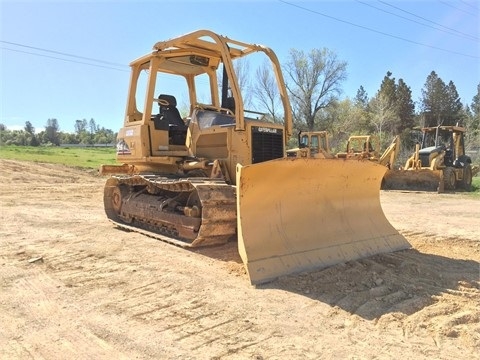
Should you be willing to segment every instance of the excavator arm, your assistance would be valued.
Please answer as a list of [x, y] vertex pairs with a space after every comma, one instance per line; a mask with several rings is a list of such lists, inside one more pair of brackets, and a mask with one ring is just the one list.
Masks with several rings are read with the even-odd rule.
[[400, 138], [397, 134], [397, 136], [395, 136], [391, 143], [387, 148], [382, 155], [379, 160], [379, 164], [385, 166], [390, 169], [393, 165], [397, 159], [398, 155], [400, 151]]

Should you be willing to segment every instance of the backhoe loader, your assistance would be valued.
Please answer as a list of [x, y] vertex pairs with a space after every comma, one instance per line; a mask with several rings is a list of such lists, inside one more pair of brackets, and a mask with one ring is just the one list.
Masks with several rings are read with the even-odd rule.
[[464, 141], [465, 128], [457, 126], [438, 126], [436, 127], [428, 127], [421, 129], [422, 135], [422, 142], [416, 144], [415, 151], [407, 160], [404, 167], [388, 171], [385, 175], [382, 188], [389, 190], [411, 190], [436, 191], [440, 192], [449, 191], [453, 191], [457, 189], [471, 190], [472, 177], [477, 171], [477, 167], [472, 166], [470, 157], [465, 154]]
[[[216, 246], [237, 240], [239, 253], [252, 284], [264, 283], [280, 276], [323, 267], [376, 254], [408, 248], [409, 244], [387, 220], [381, 208], [379, 194], [380, 184], [386, 168], [370, 161], [298, 157], [290, 158], [286, 156], [286, 145], [292, 131], [292, 112], [279, 62], [274, 52], [268, 47], [236, 41], [208, 30], [200, 30], [176, 38], [155, 43], [153, 51], [131, 62], [131, 73], [124, 125], [119, 131], [117, 141], [117, 158], [119, 165], [101, 166], [100, 173], [109, 175], [104, 188], [104, 205], [107, 216], [116, 226], [145, 234], [183, 247]], [[272, 123], [264, 112], [245, 108], [245, 90], [240, 87], [236, 62], [252, 57], [259, 64], [268, 60], [275, 78], [284, 114], [284, 124]]]

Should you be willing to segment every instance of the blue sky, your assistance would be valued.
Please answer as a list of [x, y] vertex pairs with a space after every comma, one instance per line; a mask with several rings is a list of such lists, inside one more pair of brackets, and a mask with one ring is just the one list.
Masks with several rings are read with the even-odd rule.
[[107, 1], [0, 1], [0, 121], [10, 129], [23, 128], [26, 121], [30, 121], [37, 130], [42, 129], [49, 118], [57, 118], [61, 131], [73, 131], [75, 120], [93, 118], [98, 125], [117, 131], [122, 126], [129, 78], [128, 62], [151, 51], [153, 43], [200, 29], [208, 29], [237, 40], [266, 45], [274, 50], [282, 63], [286, 62], [290, 49], [307, 51], [325, 47], [336, 52], [339, 59], [347, 62], [348, 79], [344, 82], [342, 98], [355, 96], [359, 87], [363, 86], [370, 97], [374, 96], [387, 72], [391, 71], [395, 80], [402, 78], [411, 89], [413, 100], [418, 103], [427, 77], [433, 69], [445, 83], [453, 81], [464, 104], [470, 104], [480, 82], [480, 2], [469, 0], [378, 1], [374, 0], [315, 1], [272, 0], [254, 1]]

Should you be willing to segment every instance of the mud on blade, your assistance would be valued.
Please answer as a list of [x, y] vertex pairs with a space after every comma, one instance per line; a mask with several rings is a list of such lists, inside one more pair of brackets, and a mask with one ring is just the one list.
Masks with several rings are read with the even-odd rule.
[[314, 159], [296, 158], [294, 159], [282, 159], [246, 166], [237, 166], [237, 204], [238, 238], [239, 253], [245, 265], [252, 284], [258, 284], [270, 281], [279, 276], [328, 266], [377, 254], [410, 248], [410, 244], [389, 222], [383, 212], [380, 202], [380, 184], [386, 168], [375, 163], [363, 160], [327, 159]]

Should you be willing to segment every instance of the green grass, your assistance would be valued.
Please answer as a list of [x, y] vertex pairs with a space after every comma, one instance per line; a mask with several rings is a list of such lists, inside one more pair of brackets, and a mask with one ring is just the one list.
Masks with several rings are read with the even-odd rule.
[[471, 193], [473, 196], [480, 197], [480, 176], [476, 176], [472, 178], [472, 191]]
[[61, 164], [73, 167], [77, 167], [91, 169], [98, 169], [101, 164], [116, 164], [116, 154], [114, 148], [78, 148], [56, 147], [40, 147], [18, 146], [0, 146], [0, 158], [5, 159], [52, 163]]
[[[97, 170], [101, 164], [117, 164], [116, 157], [115, 148], [78, 148], [56, 147], [40, 147], [18, 146], [0, 146], [0, 158], [6, 159], [41, 162], [61, 164], [69, 166]], [[480, 198], [480, 176], [475, 176], [472, 180], [472, 191], [466, 194]]]

